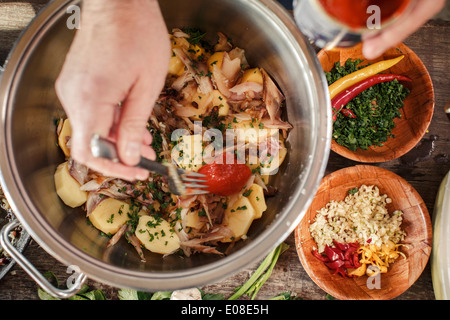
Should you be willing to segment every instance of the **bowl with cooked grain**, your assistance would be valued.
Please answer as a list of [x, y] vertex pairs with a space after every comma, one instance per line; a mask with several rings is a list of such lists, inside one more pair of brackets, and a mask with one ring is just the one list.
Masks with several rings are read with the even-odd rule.
[[432, 81], [426, 67], [418, 56], [404, 44], [400, 44], [388, 50], [375, 60], [368, 60], [363, 56], [361, 44], [351, 48], [337, 48], [330, 50], [321, 50], [318, 54], [318, 58], [327, 77], [333, 114], [333, 132], [331, 150], [346, 158], [359, 162], [372, 163], [378, 163], [392, 160], [401, 157], [417, 145], [426, 133], [434, 112], [434, 91]]
[[324, 178], [311, 205], [295, 231], [296, 249], [304, 269], [317, 285], [335, 298], [342, 300], [387, 300], [395, 298], [407, 290], [418, 278], [427, 264], [431, 251], [432, 228], [428, 211], [420, 195], [407, 181], [388, 170], [370, 165], [359, 165], [339, 170], [328, 175]]

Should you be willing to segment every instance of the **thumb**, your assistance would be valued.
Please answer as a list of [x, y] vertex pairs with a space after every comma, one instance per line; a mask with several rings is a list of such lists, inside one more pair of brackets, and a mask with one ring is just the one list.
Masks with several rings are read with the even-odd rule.
[[363, 35], [363, 55], [368, 59], [374, 59], [380, 56], [385, 51], [401, 42], [416, 31], [443, 8], [445, 4], [445, 0], [437, 0], [432, 3], [429, 1], [417, 1], [409, 14], [400, 18], [398, 21], [387, 27], [378, 34], [374, 36], [371, 34]]

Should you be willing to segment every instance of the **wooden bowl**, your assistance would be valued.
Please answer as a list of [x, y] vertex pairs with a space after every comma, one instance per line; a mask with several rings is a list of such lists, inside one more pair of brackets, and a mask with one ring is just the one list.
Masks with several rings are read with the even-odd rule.
[[[295, 230], [295, 240], [297, 252], [304, 268], [313, 281], [325, 291], [337, 299], [346, 300], [387, 300], [392, 299], [403, 293], [418, 279], [425, 267], [430, 256], [432, 240], [432, 230], [430, 216], [425, 204], [415, 189], [406, 181], [397, 175], [385, 169], [368, 165], [358, 165], [353, 167], [345, 168], [332, 173], [324, 178], [312, 203], [305, 215]], [[395, 209], [403, 211], [403, 221], [401, 226], [407, 235], [402, 243], [407, 244], [400, 250], [406, 254], [407, 260], [400, 257], [390, 266], [388, 272], [380, 275], [379, 288], [370, 288], [367, 283], [370, 278], [366, 276], [351, 278], [345, 278], [329, 269], [311, 253], [317, 246], [309, 231], [309, 225], [313, 222], [317, 212], [319, 210], [332, 200], [343, 201], [349, 189], [363, 185], [377, 185], [381, 194], [387, 194], [393, 201], [386, 206], [391, 214]]]
[[345, 147], [338, 144], [332, 139], [331, 149], [342, 156], [355, 161], [370, 163], [376, 163], [388, 161], [395, 159], [405, 154], [415, 147], [425, 134], [431, 121], [434, 111], [435, 98], [434, 97], [434, 90], [431, 78], [426, 68], [418, 56], [404, 44], [399, 44], [398, 46], [387, 51], [381, 56], [375, 60], [369, 60], [365, 59], [362, 53], [362, 45], [360, 44], [352, 48], [334, 49], [329, 51], [321, 50], [317, 55], [324, 71], [330, 71], [336, 62], [340, 61], [343, 65], [347, 59], [360, 59], [364, 60], [363, 65], [397, 57], [403, 54], [405, 58], [390, 69], [383, 72], [405, 75], [413, 81], [405, 85], [411, 91], [404, 101], [404, 105], [401, 111], [402, 117], [394, 120], [396, 127], [391, 131], [395, 138], [390, 138], [385, 142], [383, 146], [378, 147], [372, 146], [366, 150], [360, 149], [352, 151]]

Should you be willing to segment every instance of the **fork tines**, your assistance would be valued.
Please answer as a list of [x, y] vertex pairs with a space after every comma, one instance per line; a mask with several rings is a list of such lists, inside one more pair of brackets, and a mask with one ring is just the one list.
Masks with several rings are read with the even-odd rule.
[[206, 190], [201, 190], [208, 187], [206, 183], [206, 181], [207, 180], [201, 179], [207, 177], [204, 175], [199, 173], [187, 171], [179, 170], [179, 174], [182, 181], [184, 185], [186, 195], [197, 195], [210, 193]]

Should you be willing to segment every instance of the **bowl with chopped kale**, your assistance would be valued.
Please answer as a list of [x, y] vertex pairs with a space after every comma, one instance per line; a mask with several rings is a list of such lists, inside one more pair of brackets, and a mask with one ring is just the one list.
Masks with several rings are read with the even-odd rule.
[[358, 162], [375, 163], [389, 161], [401, 157], [417, 145], [426, 133], [434, 112], [434, 91], [431, 78], [425, 66], [418, 56], [404, 44], [400, 44], [396, 47], [390, 49], [378, 58], [374, 60], [366, 60], [362, 53], [362, 44], [353, 47], [319, 51], [318, 57], [326, 76], [329, 87], [332, 111], [333, 131], [331, 149], [342, 156]]

